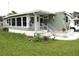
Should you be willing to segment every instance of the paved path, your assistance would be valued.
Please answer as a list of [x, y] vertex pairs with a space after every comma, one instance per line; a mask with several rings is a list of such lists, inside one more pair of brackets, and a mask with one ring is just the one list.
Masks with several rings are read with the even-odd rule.
[[[55, 39], [62, 40], [75, 40], [79, 38], [79, 32], [74, 32], [72, 33], [67, 33], [61, 36], [59, 35], [60, 36], [55, 36]], [[53, 38], [53, 36], [50, 37]]]

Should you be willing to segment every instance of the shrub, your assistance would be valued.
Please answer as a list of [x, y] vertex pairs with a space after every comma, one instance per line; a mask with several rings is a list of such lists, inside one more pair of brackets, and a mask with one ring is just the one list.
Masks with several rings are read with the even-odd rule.
[[43, 39], [42, 34], [43, 33], [35, 33], [33, 39], [32, 40], [36, 42], [42, 41], [42, 37]]
[[8, 31], [8, 28], [3, 28], [3, 31]]

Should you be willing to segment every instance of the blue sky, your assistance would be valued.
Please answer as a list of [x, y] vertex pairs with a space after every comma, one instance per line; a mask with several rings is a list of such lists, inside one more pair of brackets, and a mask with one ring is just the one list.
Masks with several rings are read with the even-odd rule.
[[[4, 0], [0, 0], [0, 15], [5, 15], [9, 12], [11, 12], [13, 10], [19, 13], [26, 12], [39, 9], [42, 10], [48, 11], [51, 12], [66, 11], [69, 12], [75, 11], [79, 11], [79, 6], [78, 8], [79, 4], [79, 1], [77, 0]], [[9, 1], [9, 9], [8, 6], [8, 1]]]

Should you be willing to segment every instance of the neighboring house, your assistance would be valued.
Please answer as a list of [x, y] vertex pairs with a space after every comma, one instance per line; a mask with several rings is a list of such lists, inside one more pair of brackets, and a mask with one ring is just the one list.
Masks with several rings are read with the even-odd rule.
[[70, 27], [72, 28], [70, 29], [72, 29], [76, 30], [74, 31], [79, 30], [79, 12], [73, 12], [72, 15], [73, 19], [72, 19]]
[[3, 18], [4, 17], [0, 16], [0, 26], [3, 26]]
[[4, 27], [8, 28], [9, 32], [21, 33], [25, 33], [25, 34], [33, 36], [35, 32], [45, 32], [43, 33], [49, 32], [53, 33], [57, 31], [58, 32], [60, 32], [64, 30], [62, 29], [67, 30], [69, 30], [70, 17], [67, 13], [63, 12], [58, 12], [54, 14], [55, 13], [52, 13], [40, 10], [35, 11], [21, 14], [17, 14], [11, 15], [5, 17], [3, 23]]

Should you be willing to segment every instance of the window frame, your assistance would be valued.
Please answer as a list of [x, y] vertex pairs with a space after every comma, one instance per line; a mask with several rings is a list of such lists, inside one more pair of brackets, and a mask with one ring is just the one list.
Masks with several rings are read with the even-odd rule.
[[8, 23], [10, 27], [11, 25], [11, 18], [8, 18]]
[[[22, 20], [23, 26], [24, 27], [28, 26], [27, 25], [27, 17], [25, 16], [24, 16], [22, 18], [23, 22]], [[26, 19], [24, 19], [25, 17]], [[24, 22], [24, 20], [25, 20], [25, 21]], [[24, 23], [25, 23], [25, 24], [24, 25]]]
[[68, 18], [67, 15], [65, 21], [68, 22]]
[[[12, 18], [12, 26], [16, 26], [15, 22], [16, 23], [15, 21], [17, 20], [15, 18]], [[13, 25], [13, 19], [15, 20]]]
[[[17, 17], [16, 20], [17, 21], [17, 26], [21, 26], [23, 24], [21, 23], [21, 17]], [[20, 21], [17, 20], [20, 18]], [[20, 22], [18, 23], [18, 22]], [[19, 23], [20, 23], [20, 24]]]

